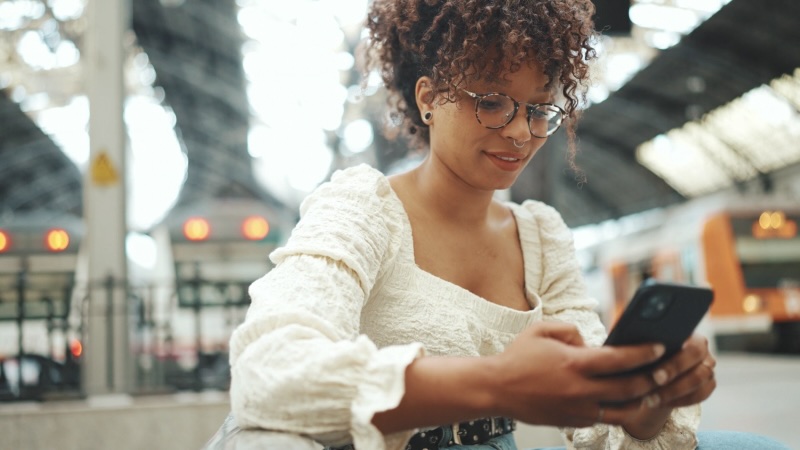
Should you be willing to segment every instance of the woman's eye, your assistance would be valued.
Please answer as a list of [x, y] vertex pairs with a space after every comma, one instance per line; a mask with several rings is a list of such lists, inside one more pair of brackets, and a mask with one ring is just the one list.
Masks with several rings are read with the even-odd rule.
[[532, 111], [531, 117], [534, 119], [549, 119], [550, 115], [548, 111], [542, 109], [536, 108], [535, 107]]
[[504, 107], [503, 102], [499, 101], [488, 100], [484, 100], [480, 103], [480, 107], [483, 109], [490, 110], [496, 110], [503, 109]]

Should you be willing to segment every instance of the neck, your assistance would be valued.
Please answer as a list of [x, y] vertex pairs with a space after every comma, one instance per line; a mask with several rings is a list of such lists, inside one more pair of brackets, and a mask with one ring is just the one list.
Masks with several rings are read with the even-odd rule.
[[445, 166], [436, 162], [430, 154], [418, 167], [412, 171], [411, 175], [417, 194], [416, 199], [428, 212], [448, 221], [466, 224], [485, 224], [489, 217], [494, 194], [494, 190], [481, 190], [471, 186]]

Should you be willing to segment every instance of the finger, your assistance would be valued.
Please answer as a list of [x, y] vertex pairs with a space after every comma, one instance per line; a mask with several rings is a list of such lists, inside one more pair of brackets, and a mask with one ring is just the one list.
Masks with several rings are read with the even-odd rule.
[[692, 393], [670, 401], [665, 403], [665, 406], [674, 408], [694, 405], [702, 402], [709, 398], [717, 386], [715, 378], [705, 383]]
[[589, 386], [589, 391], [587, 395], [598, 401], [613, 404], [618, 406], [630, 402], [640, 406], [642, 397], [653, 393], [657, 387], [648, 374], [642, 373], [616, 377], [611, 377], [595, 378]]
[[600, 404], [589, 402], [582, 402], [575, 405], [571, 412], [566, 414], [559, 422], [560, 426], [587, 427], [600, 423], [620, 424], [630, 420], [633, 415], [637, 414], [640, 410], [640, 403], [634, 402], [615, 404]]
[[622, 424], [629, 420], [634, 415], [639, 413], [640, 409], [640, 404], [637, 402], [630, 402], [622, 404], [614, 405], [602, 404], [603, 411], [602, 420], [598, 422], [607, 424], [618, 425]]
[[634, 346], [606, 346], [588, 349], [580, 355], [579, 363], [585, 374], [592, 376], [604, 376], [624, 373], [658, 360], [664, 353], [665, 349], [662, 344], [645, 344]]
[[708, 344], [706, 338], [698, 335], [696, 335], [686, 342], [681, 351], [667, 361], [659, 365], [652, 373], [654, 381], [659, 385], [663, 386], [669, 383], [673, 380], [692, 370], [698, 365], [709, 359], [710, 367], [712, 371], [716, 363], [708, 352]]
[[682, 375], [670, 383], [670, 384], [644, 399], [645, 406], [653, 407], [663, 405], [672, 405], [678, 403], [685, 405], [692, 404], [705, 399], [716, 386], [714, 368], [715, 362], [713, 358], [708, 358], [701, 363], [697, 365], [694, 369]]
[[584, 346], [584, 341], [577, 327], [571, 324], [556, 322], [542, 322], [537, 331], [538, 336], [549, 337], [570, 345], [577, 346]]

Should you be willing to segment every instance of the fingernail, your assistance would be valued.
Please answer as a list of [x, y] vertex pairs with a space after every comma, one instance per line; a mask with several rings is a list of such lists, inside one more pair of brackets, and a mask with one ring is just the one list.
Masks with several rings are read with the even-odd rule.
[[657, 344], [653, 347], [655, 355], [657, 358], [662, 356], [665, 352], [665, 346], [662, 344]]
[[653, 378], [656, 383], [660, 386], [664, 385], [668, 380], [668, 376], [667, 372], [663, 369], [659, 369], [653, 373]]
[[660, 398], [657, 394], [653, 394], [644, 398], [643, 401], [646, 407], [650, 408], [654, 408], [658, 406], [660, 403]]

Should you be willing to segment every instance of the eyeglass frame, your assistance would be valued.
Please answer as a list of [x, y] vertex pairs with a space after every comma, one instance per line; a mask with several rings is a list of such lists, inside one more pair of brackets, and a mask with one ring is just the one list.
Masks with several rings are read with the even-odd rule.
[[[527, 123], [531, 136], [542, 139], [545, 139], [555, 133], [560, 127], [566, 117], [566, 110], [555, 104], [546, 102], [533, 104], [525, 102], [520, 102], [509, 95], [501, 92], [492, 92], [481, 94], [475, 93], [459, 87], [459, 89], [468, 94], [471, 98], [475, 99], [475, 116], [477, 121], [487, 129], [502, 129], [514, 120], [521, 104], [526, 106]], [[514, 106], [514, 110], [507, 122], [499, 126], [488, 126], [481, 121], [478, 112], [479, 103], [482, 99], [492, 95], [498, 95], [505, 96], [513, 102]], [[531, 126], [531, 116], [533, 109], [541, 106], [550, 106], [555, 108], [561, 116], [556, 127], [544, 136], [539, 136], [534, 133]]]

